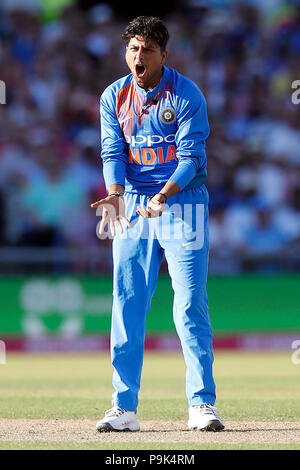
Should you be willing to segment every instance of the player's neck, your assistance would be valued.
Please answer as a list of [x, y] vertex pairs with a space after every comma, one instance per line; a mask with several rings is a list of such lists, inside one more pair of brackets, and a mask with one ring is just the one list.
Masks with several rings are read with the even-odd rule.
[[163, 67], [162, 67], [158, 74], [155, 76], [151, 82], [151, 84], [145, 85], [143, 88], [148, 92], [152, 92], [155, 88], [160, 82], [162, 78], [163, 74]]

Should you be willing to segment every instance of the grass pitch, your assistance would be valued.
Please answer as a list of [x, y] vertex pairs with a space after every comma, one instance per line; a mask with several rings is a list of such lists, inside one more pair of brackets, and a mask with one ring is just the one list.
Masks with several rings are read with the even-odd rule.
[[219, 433], [203, 433], [195, 431], [187, 431], [187, 404], [185, 394], [185, 366], [181, 353], [145, 353], [139, 409], [141, 433], [118, 433], [100, 434], [95, 431], [95, 423], [111, 405], [111, 378], [112, 370], [108, 354], [69, 354], [35, 355], [7, 354], [7, 364], [0, 366], [0, 449], [196, 449], [300, 449], [300, 365], [292, 364], [291, 352], [252, 353], [228, 352], [215, 352], [214, 372], [217, 388], [217, 407], [226, 427], [226, 431]]

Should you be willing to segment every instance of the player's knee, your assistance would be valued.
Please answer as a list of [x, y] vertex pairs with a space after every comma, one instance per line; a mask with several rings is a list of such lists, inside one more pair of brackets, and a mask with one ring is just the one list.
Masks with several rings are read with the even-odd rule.
[[202, 328], [207, 328], [209, 324], [209, 320], [208, 303], [206, 292], [202, 290], [196, 289], [194, 290], [190, 290], [185, 296], [181, 295], [176, 298], [174, 304], [173, 318], [177, 329], [190, 329], [195, 327]]

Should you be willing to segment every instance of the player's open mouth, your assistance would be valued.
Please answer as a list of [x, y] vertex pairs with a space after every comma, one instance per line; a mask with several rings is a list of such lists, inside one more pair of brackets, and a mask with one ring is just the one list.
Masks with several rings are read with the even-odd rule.
[[135, 67], [137, 77], [140, 78], [142, 78], [144, 75], [146, 70], [144, 65], [139, 64], [138, 63]]

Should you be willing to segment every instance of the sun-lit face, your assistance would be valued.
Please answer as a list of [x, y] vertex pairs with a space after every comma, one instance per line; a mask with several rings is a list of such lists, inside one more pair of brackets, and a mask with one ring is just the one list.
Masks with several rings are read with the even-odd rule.
[[167, 51], [162, 52], [159, 45], [154, 40], [146, 40], [140, 36], [136, 36], [131, 39], [126, 49], [126, 61], [139, 86], [150, 91], [155, 87], [160, 80], [162, 72], [162, 66], [165, 62], [167, 57]]

